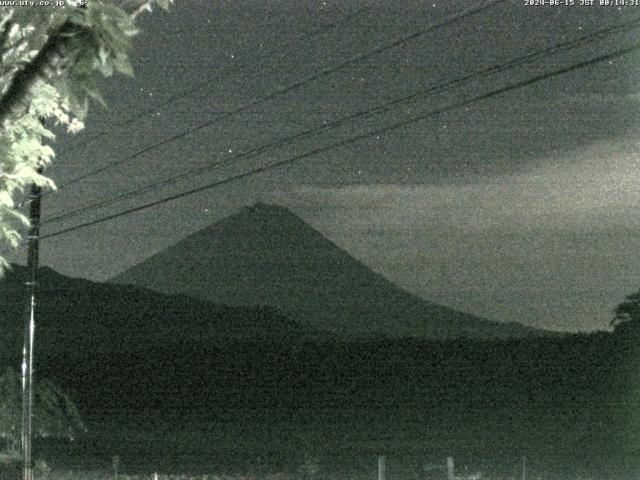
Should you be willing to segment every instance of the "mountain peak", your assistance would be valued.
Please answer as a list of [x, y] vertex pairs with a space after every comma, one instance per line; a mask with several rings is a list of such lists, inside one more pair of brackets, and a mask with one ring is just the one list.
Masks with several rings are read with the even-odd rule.
[[222, 221], [221, 224], [228, 222], [247, 222], [247, 224], [264, 225], [282, 225], [284, 228], [297, 226], [299, 228], [309, 227], [300, 218], [286, 207], [274, 204], [269, 204], [258, 202], [250, 206], [245, 206], [241, 208], [239, 212]]
[[290, 210], [283, 206], [278, 205], [274, 204], [269, 204], [261, 202], [257, 202], [252, 205], [242, 207], [240, 212], [252, 214], [265, 215], [284, 215], [295, 216]]
[[191, 235], [114, 278], [113, 282], [132, 284], [165, 293], [180, 294], [231, 305], [271, 305], [287, 313], [292, 318], [320, 329], [350, 336], [376, 336], [436, 338], [467, 337], [502, 337], [527, 335], [531, 330], [493, 322], [428, 302], [407, 292], [359, 262], [284, 206], [256, 203], [217, 223]]

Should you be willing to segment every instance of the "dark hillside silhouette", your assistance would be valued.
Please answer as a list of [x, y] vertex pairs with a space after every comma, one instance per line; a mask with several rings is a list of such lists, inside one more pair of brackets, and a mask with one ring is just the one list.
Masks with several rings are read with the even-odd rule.
[[[251, 459], [302, 454], [303, 445], [315, 445], [326, 452], [343, 452], [351, 458], [383, 451], [391, 457], [413, 452], [421, 456], [465, 455], [470, 453], [490, 459], [518, 458], [521, 453], [548, 465], [601, 469], [607, 475], [616, 468], [636, 468], [638, 418], [636, 397], [639, 391], [640, 345], [622, 332], [483, 341], [466, 338], [445, 341], [382, 338], [355, 342], [329, 336], [284, 317], [272, 308], [224, 307], [182, 296], [169, 296], [129, 286], [105, 285], [65, 277], [43, 268], [36, 339], [36, 374], [55, 382], [73, 397], [90, 428], [87, 439], [73, 444], [80, 459], [122, 448], [127, 462], [165, 457], [176, 450], [200, 457]], [[19, 299], [24, 271], [17, 267], [0, 288], [1, 367], [19, 364], [24, 304]], [[183, 431], [179, 446], [166, 441]]]
[[[66, 277], [44, 266], [38, 273], [39, 287], [37, 297], [36, 350], [38, 355], [50, 355], [78, 353], [93, 354], [104, 353], [109, 355], [126, 352], [146, 352], [167, 347], [179, 348], [201, 344], [210, 346], [233, 339], [251, 339], [288, 341], [294, 338], [311, 337], [322, 334], [317, 329], [301, 325], [269, 306], [231, 307], [177, 295], [166, 295], [136, 287], [96, 283], [82, 279]], [[19, 354], [22, 344], [22, 324], [26, 301], [24, 282], [26, 275], [26, 267], [15, 266], [0, 283], [0, 351], [4, 357]]]

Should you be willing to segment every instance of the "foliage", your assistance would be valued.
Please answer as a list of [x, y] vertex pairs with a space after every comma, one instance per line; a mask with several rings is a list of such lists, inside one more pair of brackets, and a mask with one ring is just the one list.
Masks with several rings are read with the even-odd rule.
[[[47, 380], [42, 380], [35, 384], [34, 397], [34, 414], [33, 431], [36, 436], [45, 437], [58, 437], [72, 439], [79, 432], [84, 431], [85, 427], [77, 408], [70, 398], [59, 387]], [[4, 441], [8, 450], [13, 453], [18, 449], [21, 430], [21, 414], [22, 408], [21, 379], [19, 373], [8, 367], [0, 377], [0, 436]]]
[[640, 334], [640, 291], [626, 296], [625, 300], [616, 307], [614, 311], [615, 315], [611, 322], [611, 326], [613, 326], [616, 333], [621, 333], [630, 334], [635, 333], [636, 335]]
[[[54, 182], [39, 172], [54, 158], [54, 150], [47, 143], [55, 139], [52, 127], [61, 126], [71, 133], [81, 131], [90, 98], [104, 104], [96, 84], [97, 75], [109, 76], [116, 72], [128, 75], [134, 74], [128, 59], [131, 38], [136, 34], [135, 17], [155, 4], [166, 9], [172, 0], [137, 0], [133, 1], [91, 0], [82, 8], [77, 8], [74, 1], [55, 8], [17, 6], [0, 8], [0, 246], [17, 247], [20, 241], [20, 226], [28, 224], [28, 219], [17, 208], [26, 188], [33, 183], [48, 189], [55, 188]], [[0, 277], [7, 264], [6, 259], [0, 254]]]
[[611, 323], [614, 326], [622, 322], [631, 321], [640, 322], [640, 291], [639, 291], [625, 297], [627, 298], [615, 308], [615, 316]]

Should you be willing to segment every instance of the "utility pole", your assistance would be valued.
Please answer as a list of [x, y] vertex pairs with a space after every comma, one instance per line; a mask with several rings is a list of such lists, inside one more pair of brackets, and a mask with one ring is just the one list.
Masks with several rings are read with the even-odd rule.
[[[22, 371], [22, 463], [22, 480], [33, 480], [32, 453], [33, 385], [33, 351], [35, 327], [35, 314], [37, 283], [37, 273], [39, 258], [39, 241], [40, 219], [41, 187], [32, 183], [29, 197], [30, 201], [27, 270], [27, 279], [25, 283], [28, 295], [28, 302], [24, 322], [24, 333]], [[38, 168], [38, 173], [42, 173], [42, 169]]]
[[523, 455], [522, 458], [522, 470], [521, 468], [522, 476], [522, 480], [526, 480], [526, 456]]

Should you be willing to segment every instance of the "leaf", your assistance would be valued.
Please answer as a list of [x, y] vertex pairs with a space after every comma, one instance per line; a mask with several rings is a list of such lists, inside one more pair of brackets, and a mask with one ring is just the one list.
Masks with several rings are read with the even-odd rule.
[[168, 11], [170, 6], [173, 2], [172, 0], [156, 0], [159, 7], [166, 11]]
[[95, 78], [91, 75], [83, 75], [78, 77], [77, 81], [78, 80], [82, 89], [86, 92], [87, 95], [100, 103], [101, 105], [106, 107], [106, 103], [99, 90]]
[[0, 191], [0, 206], [9, 207], [7, 208], [12, 208], [14, 207], [14, 203], [13, 199], [10, 194], [6, 191]]
[[119, 54], [113, 59], [112, 63], [115, 70], [121, 73], [130, 77], [134, 77], [134, 71], [132, 66], [127, 55], [125, 54]]

